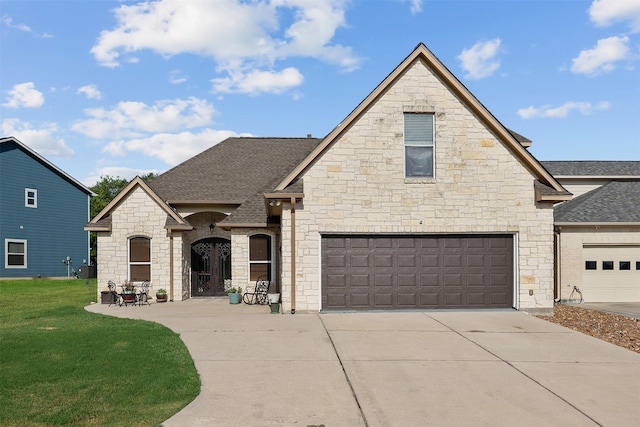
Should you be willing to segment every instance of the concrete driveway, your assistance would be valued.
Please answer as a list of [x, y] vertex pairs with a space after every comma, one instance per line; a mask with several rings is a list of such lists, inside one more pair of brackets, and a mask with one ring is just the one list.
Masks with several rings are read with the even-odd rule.
[[227, 298], [212, 298], [137, 307], [118, 307], [96, 304], [86, 308], [93, 312], [160, 322], [181, 335], [193, 358], [202, 380], [201, 394], [183, 410], [165, 422], [163, 426], [268, 426], [272, 425], [379, 426], [448, 426], [471, 425], [502, 426], [637, 426], [640, 419], [640, 355], [582, 334], [515, 311], [454, 311], [353, 313], [276, 315], [264, 306], [229, 305]]

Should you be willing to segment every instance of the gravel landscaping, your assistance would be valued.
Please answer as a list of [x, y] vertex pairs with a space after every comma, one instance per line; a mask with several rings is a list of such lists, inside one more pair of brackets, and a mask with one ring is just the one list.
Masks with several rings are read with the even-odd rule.
[[630, 350], [635, 352], [640, 353], [640, 321], [636, 319], [589, 309], [585, 309], [574, 305], [556, 304], [554, 307], [554, 316], [536, 316], [540, 318], [597, 338]]

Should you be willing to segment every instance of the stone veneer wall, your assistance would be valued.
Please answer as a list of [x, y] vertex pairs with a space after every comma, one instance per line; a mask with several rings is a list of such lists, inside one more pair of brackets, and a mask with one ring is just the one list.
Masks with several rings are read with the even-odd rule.
[[[549, 312], [553, 309], [553, 211], [551, 204], [536, 204], [534, 194], [534, 177], [494, 135], [488, 131], [430, 71], [421, 61], [414, 65], [372, 105], [303, 176], [305, 198], [296, 208], [296, 310], [320, 310], [320, 242], [322, 233], [512, 233], [516, 235], [517, 249], [515, 256], [518, 266], [515, 273], [517, 308], [530, 311]], [[434, 112], [436, 129], [435, 146], [435, 178], [417, 180], [404, 178], [403, 112]], [[283, 310], [290, 310], [291, 257], [290, 252], [291, 215], [286, 203], [282, 218], [282, 250]]]
[[[151, 287], [150, 292], [153, 297], [157, 289], [164, 288], [169, 292], [169, 268], [170, 260], [169, 255], [170, 239], [167, 231], [164, 227], [166, 222], [167, 213], [139, 187], [131, 192], [112, 213], [112, 233], [98, 233], [98, 259], [97, 270], [99, 291], [107, 289], [107, 283], [110, 279], [119, 285], [128, 278], [128, 239], [137, 236], [150, 238], [152, 263], [151, 270]], [[174, 262], [174, 300], [183, 300], [184, 286], [181, 269], [182, 249], [182, 237], [180, 233], [175, 233], [173, 240]]]

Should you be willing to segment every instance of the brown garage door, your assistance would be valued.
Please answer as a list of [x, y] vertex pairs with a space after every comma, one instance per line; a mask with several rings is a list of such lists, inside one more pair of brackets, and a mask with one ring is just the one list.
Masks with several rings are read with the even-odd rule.
[[512, 308], [513, 288], [513, 236], [509, 235], [380, 236], [364, 235], [324, 235], [322, 239], [322, 310], [422, 309], [447, 308]]

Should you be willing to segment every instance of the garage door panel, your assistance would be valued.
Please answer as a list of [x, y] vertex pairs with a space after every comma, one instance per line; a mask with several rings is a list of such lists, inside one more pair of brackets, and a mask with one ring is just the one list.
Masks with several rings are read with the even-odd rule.
[[355, 308], [367, 308], [371, 306], [370, 299], [370, 293], [354, 293], [350, 295], [350, 307]]
[[327, 259], [328, 266], [331, 267], [343, 267], [343, 268], [347, 266], [346, 257], [345, 255], [329, 255]]
[[398, 287], [410, 287], [414, 288], [417, 286], [416, 279], [416, 275], [414, 274], [398, 274]]
[[460, 286], [463, 284], [462, 281], [462, 274], [458, 273], [447, 273], [443, 275], [443, 283], [445, 287], [452, 286]]
[[346, 285], [346, 276], [343, 274], [328, 274], [327, 277], [326, 284], [324, 284], [330, 288], [344, 288]]
[[399, 292], [397, 299], [398, 308], [414, 308], [418, 306], [417, 295], [414, 293], [405, 293]]
[[508, 257], [505, 255], [491, 255], [490, 258], [490, 264], [489, 264], [491, 268], [496, 268], [507, 267], [508, 265]]
[[374, 277], [374, 283], [375, 287], [393, 287], [393, 283], [394, 283], [392, 274], [376, 274]]
[[462, 267], [462, 255], [456, 254], [445, 254], [444, 257], [444, 267], [454, 268], [458, 268]]
[[366, 268], [370, 266], [369, 260], [369, 256], [367, 255], [350, 255], [349, 259], [351, 268], [352, 267], [362, 267]]
[[369, 275], [367, 274], [354, 274], [349, 276], [349, 283], [351, 287], [356, 287], [369, 288], [370, 284], [369, 283]]
[[477, 254], [475, 255], [467, 255], [466, 260], [466, 264], [468, 268], [484, 268], [485, 264], [485, 256], [481, 254]]
[[393, 308], [393, 293], [389, 292], [376, 292], [374, 295], [375, 308]]
[[390, 254], [378, 254], [380, 255], [375, 255], [374, 260], [374, 266], [377, 267], [392, 267], [393, 265], [393, 256]]
[[469, 306], [480, 307], [485, 305], [485, 300], [486, 294], [482, 292], [467, 292], [466, 296], [467, 300], [467, 305]]
[[421, 258], [421, 265], [423, 268], [432, 267], [438, 267], [440, 264], [439, 259], [440, 261], [440, 256], [437, 254], [429, 254], [427, 255], [421, 255], [420, 260]]
[[327, 300], [327, 305], [331, 307], [340, 308], [347, 308], [346, 295], [343, 291], [342, 293], [328, 293], [326, 298]]
[[509, 284], [508, 281], [508, 276], [505, 274], [491, 274], [487, 276], [490, 278], [489, 285], [491, 288], [498, 287], [503, 288]]
[[399, 268], [406, 267], [417, 267], [416, 256], [415, 254], [398, 254], [397, 259], [398, 266]]
[[[322, 236], [322, 306], [324, 310], [339, 309], [361, 309], [460, 308], [468, 307], [475, 308], [511, 307], [513, 295], [513, 237], [508, 235], [498, 236], [458, 235], [454, 236]], [[344, 292], [344, 298], [337, 297], [340, 292]]]
[[443, 306], [446, 308], [456, 308], [463, 307], [462, 302], [462, 293], [458, 292], [445, 292], [443, 295]]

